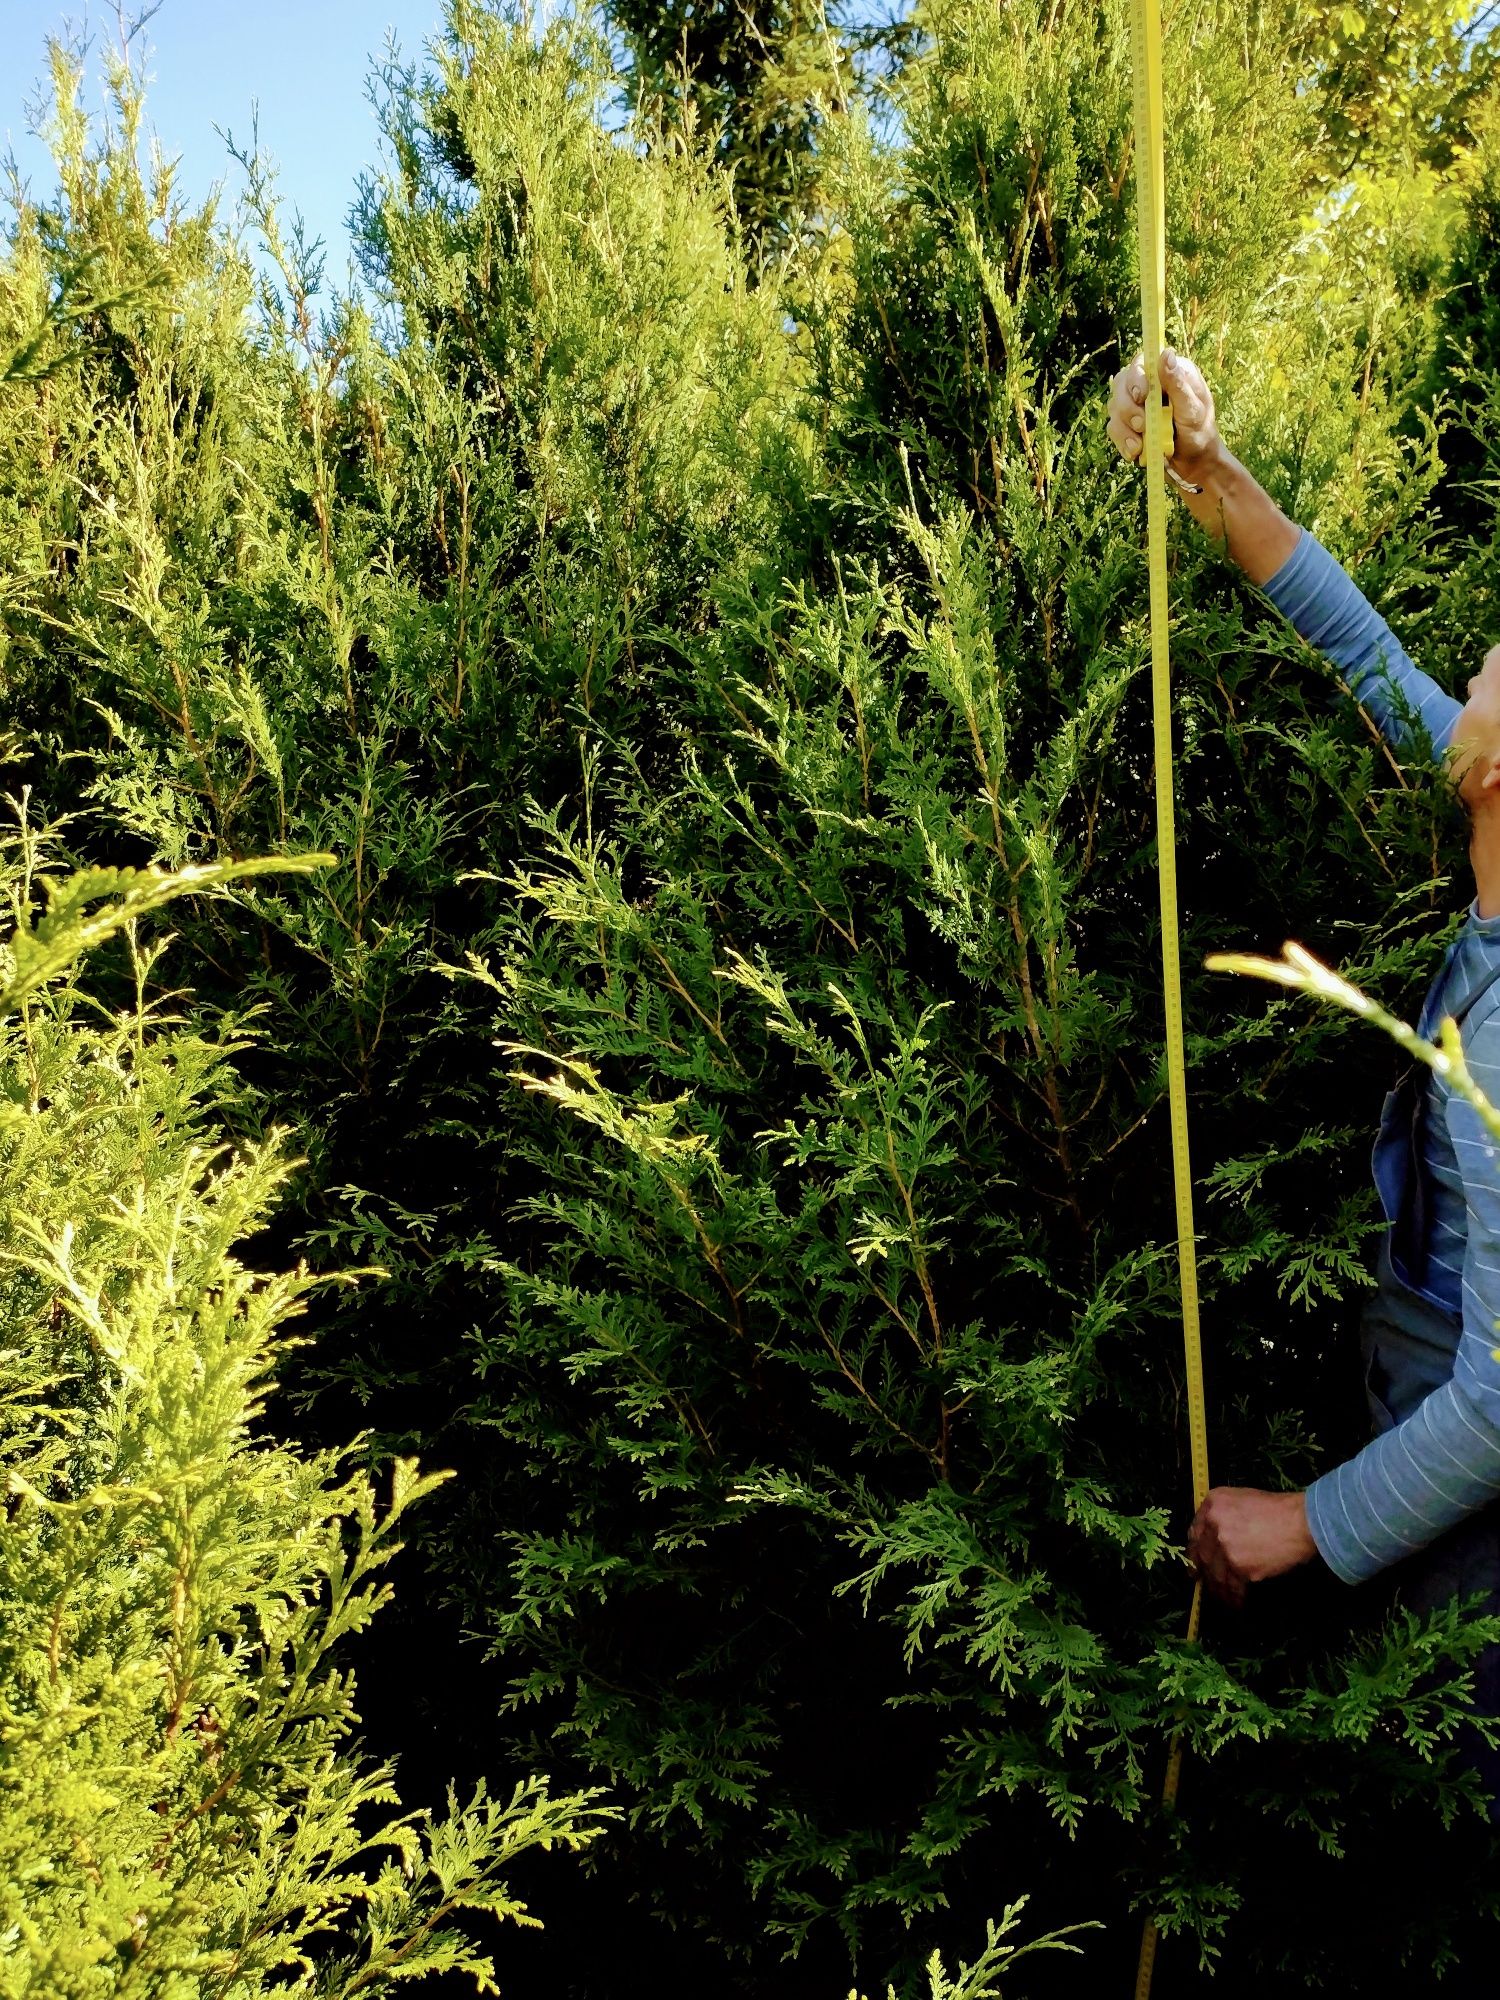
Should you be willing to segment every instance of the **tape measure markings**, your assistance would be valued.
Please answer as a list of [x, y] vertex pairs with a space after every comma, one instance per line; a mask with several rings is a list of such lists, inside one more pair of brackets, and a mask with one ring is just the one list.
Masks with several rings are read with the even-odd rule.
[[[1147, 546], [1157, 832], [1166, 1053], [1193, 1498], [1195, 1510], [1209, 1491], [1206, 1414], [1202, 1369], [1181, 995], [1174, 799], [1166, 530], [1165, 461], [1174, 451], [1169, 411], [1163, 405], [1158, 363], [1165, 341], [1165, 235], [1164, 128], [1160, 0], [1132, 0], [1131, 19], [1136, 187], [1142, 312], [1142, 351], [1146, 377], [1143, 455], [1147, 487]], [[1158, 1938], [1155, 1921], [1145, 1921], [1135, 1990], [1136, 2000], [1148, 2000]], [[1169, 1750], [1162, 1802], [1170, 1807], [1177, 1795], [1182, 1759], [1181, 1735], [1174, 1735]], [[1188, 1624], [1189, 1641], [1197, 1637], [1202, 1587], [1195, 1584]]]

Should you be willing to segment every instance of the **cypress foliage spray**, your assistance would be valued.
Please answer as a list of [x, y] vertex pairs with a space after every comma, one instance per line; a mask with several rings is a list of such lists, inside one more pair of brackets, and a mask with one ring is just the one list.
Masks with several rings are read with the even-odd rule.
[[[282, 1038], [252, 1069], [311, 1155], [287, 1229], [316, 1260], [379, 1264], [380, 1286], [318, 1303], [297, 1389], [340, 1438], [357, 1408], [376, 1458], [422, 1448], [459, 1473], [417, 1516], [423, 1600], [386, 1660], [382, 1729], [432, 1730], [479, 1774], [504, 1757], [609, 1788], [631, 1825], [588, 1855], [605, 1959], [570, 1935], [547, 1975], [597, 1995], [703, 1981], [742, 1991], [926, 1990], [930, 1938], [974, 1969], [985, 1923], [1029, 1891], [1028, 1927], [1106, 1922], [1017, 1971], [1034, 1994], [1102, 1991], [1134, 1963], [1134, 1899], [1160, 1910], [1178, 1988], [1385, 1991], [1395, 1965], [1413, 1982], [1494, 1914], [1493, 1856], [1447, 1760], [1475, 1637], [1300, 1575], [1184, 1648], [1183, 1457], [1159, 1015], [1139, 491], [1102, 439], [1102, 386], [1131, 344], [1135, 278], [1124, 8], [947, 1], [914, 12], [883, 114], [819, 127], [819, 214], [776, 269], [746, 244], [729, 179], [668, 119], [619, 128], [608, 46], [587, 20], [532, 22], [458, 0], [427, 62], [382, 73], [384, 150], [361, 199], [366, 301], [328, 307], [253, 161], [250, 192], [283, 263], [265, 294], [207, 215], [167, 235], [124, 158], [65, 128], [58, 204], [22, 214], [5, 269], [5, 312], [30, 326], [64, 262], [105, 246], [113, 290], [47, 336], [78, 391], [17, 383], [3, 436], [7, 668], [48, 788], [164, 858], [331, 847], [342, 867], [183, 919], [199, 980], [276, 1003]], [[1364, 1153], [1385, 1078], [1366, 1041], [1195, 971], [1207, 949], [1273, 949], [1291, 933], [1402, 1008], [1432, 969], [1458, 909], [1456, 825], [1421, 759], [1397, 771], [1315, 662], [1184, 520], [1172, 542], [1187, 1002], [1219, 1476], [1248, 1483], [1302, 1482], [1361, 1437], [1352, 1330], [1377, 1222]], [[1168, 60], [1172, 335], [1210, 374], [1233, 446], [1445, 672], [1459, 671], [1493, 564], [1488, 514], [1444, 517], [1443, 398], [1422, 390], [1455, 194], [1437, 163], [1417, 260], [1368, 201], [1319, 210], [1328, 172], [1305, 9], [1195, 1], [1175, 14]], [[1154, 1810], [1166, 1737], [1180, 1726], [1192, 1753], [1180, 1825]]]

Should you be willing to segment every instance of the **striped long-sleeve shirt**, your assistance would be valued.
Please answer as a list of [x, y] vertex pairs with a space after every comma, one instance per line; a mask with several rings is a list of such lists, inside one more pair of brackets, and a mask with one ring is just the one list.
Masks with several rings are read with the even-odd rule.
[[[1349, 1460], [1314, 1482], [1307, 1495], [1308, 1524], [1322, 1556], [1343, 1580], [1357, 1583], [1436, 1539], [1442, 1532], [1500, 1495], [1500, 1332], [1500, 1152], [1470, 1104], [1429, 1074], [1423, 1150], [1427, 1194], [1425, 1271], [1415, 1289], [1452, 1324], [1451, 1374], [1412, 1405], [1390, 1409], [1391, 1425]], [[1269, 598], [1300, 634], [1341, 669], [1356, 697], [1395, 747], [1407, 743], [1414, 714], [1440, 752], [1450, 745], [1461, 706], [1415, 666], [1388, 627], [1329, 553], [1304, 529], [1295, 550], [1265, 587]], [[1476, 902], [1429, 993], [1418, 1026], [1431, 1036], [1445, 1015], [1461, 1016], [1469, 997], [1500, 963], [1500, 917], [1480, 918]], [[1500, 1104], [1500, 988], [1497, 982], [1476, 1001], [1460, 1027], [1467, 1063], [1485, 1095]], [[1389, 1103], [1374, 1159], [1376, 1184], [1389, 1222], [1398, 1215], [1409, 1148]]]

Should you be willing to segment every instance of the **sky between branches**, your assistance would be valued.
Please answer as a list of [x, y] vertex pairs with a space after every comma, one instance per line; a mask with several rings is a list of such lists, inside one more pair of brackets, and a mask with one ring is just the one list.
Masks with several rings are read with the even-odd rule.
[[[327, 277], [342, 286], [348, 257], [347, 215], [359, 172], [375, 159], [378, 135], [364, 86], [371, 62], [392, 32], [406, 60], [416, 58], [441, 17], [441, 0], [256, 0], [253, 6], [228, 5], [222, 0], [165, 0], [145, 29], [148, 119], [168, 157], [180, 156], [179, 187], [190, 200], [200, 200], [219, 179], [231, 205], [243, 178], [215, 127], [231, 132], [237, 145], [248, 145], [257, 103], [261, 149], [278, 165], [280, 192], [328, 248]], [[36, 104], [46, 72], [46, 39], [87, 33], [96, 52], [118, 35], [114, 8], [104, 0], [0, 0], [0, 152], [8, 148], [36, 194], [44, 195], [53, 181], [48, 147], [28, 129], [28, 107]], [[93, 111], [102, 105], [97, 55], [90, 61], [85, 103]]]

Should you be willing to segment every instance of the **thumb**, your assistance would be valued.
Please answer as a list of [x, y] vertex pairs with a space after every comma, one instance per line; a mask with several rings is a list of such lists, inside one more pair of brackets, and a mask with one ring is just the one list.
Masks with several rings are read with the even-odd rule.
[[1192, 364], [1173, 350], [1164, 350], [1160, 366], [1161, 387], [1174, 418], [1191, 424], [1200, 421], [1207, 411], [1208, 406], [1201, 380]]

